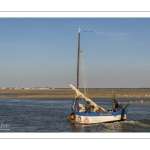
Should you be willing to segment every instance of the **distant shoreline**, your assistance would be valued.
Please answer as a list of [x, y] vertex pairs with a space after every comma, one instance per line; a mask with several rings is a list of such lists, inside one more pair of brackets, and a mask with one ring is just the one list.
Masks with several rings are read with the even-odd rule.
[[[0, 89], [0, 98], [74, 98], [75, 96], [75, 92], [71, 89]], [[150, 88], [137, 88], [139, 89], [131, 88], [121, 88], [117, 89], [115, 88], [113, 89], [109, 88], [105, 89], [99, 88], [101, 89], [95, 88], [97, 89], [88, 89], [88, 92], [89, 98], [112, 98], [113, 92], [115, 93], [117, 98], [150, 98]], [[81, 92], [84, 92], [83, 89], [80, 89]]]

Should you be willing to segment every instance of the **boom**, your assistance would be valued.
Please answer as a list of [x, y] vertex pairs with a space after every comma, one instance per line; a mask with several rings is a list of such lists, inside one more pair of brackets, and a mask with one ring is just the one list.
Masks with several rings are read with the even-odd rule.
[[69, 86], [76, 92], [77, 96], [85, 99], [85, 101], [89, 101], [90, 103], [91, 104], [95, 107], [94, 110], [95, 111], [101, 112], [105, 112], [105, 109], [99, 106], [89, 98], [82, 93], [76, 88], [71, 84], [68, 83]]

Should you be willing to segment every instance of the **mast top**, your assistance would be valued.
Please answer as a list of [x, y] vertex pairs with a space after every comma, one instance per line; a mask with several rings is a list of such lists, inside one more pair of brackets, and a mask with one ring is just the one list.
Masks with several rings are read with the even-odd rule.
[[78, 32], [79, 34], [81, 30], [79, 26]]

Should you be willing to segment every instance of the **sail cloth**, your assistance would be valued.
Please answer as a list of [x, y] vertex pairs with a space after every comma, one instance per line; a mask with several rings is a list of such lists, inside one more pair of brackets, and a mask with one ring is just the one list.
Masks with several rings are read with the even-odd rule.
[[86, 100], [84, 101], [89, 101], [91, 105], [93, 105], [95, 107], [94, 111], [97, 112], [105, 112], [105, 109], [99, 106], [95, 103], [89, 98], [82, 93], [76, 88], [71, 84], [68, 83], [68, 84], [76, 93], [78, 97], [83, 98]]

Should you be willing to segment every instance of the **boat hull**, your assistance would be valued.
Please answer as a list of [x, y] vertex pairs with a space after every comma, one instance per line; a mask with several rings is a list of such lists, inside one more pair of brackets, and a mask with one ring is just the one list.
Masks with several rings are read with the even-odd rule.
[[120, 111], [112, 112], [98, 112], [88, 113], [78, 112], [74, 112], [74, 119], [72, 121], [77, 123], [84, 124], [91, 124], [98, 123], [111, 122], [122, 121], [126, 120], [127, 116], [127, 110], [126, 110], [122, 113], [121, 109]]

